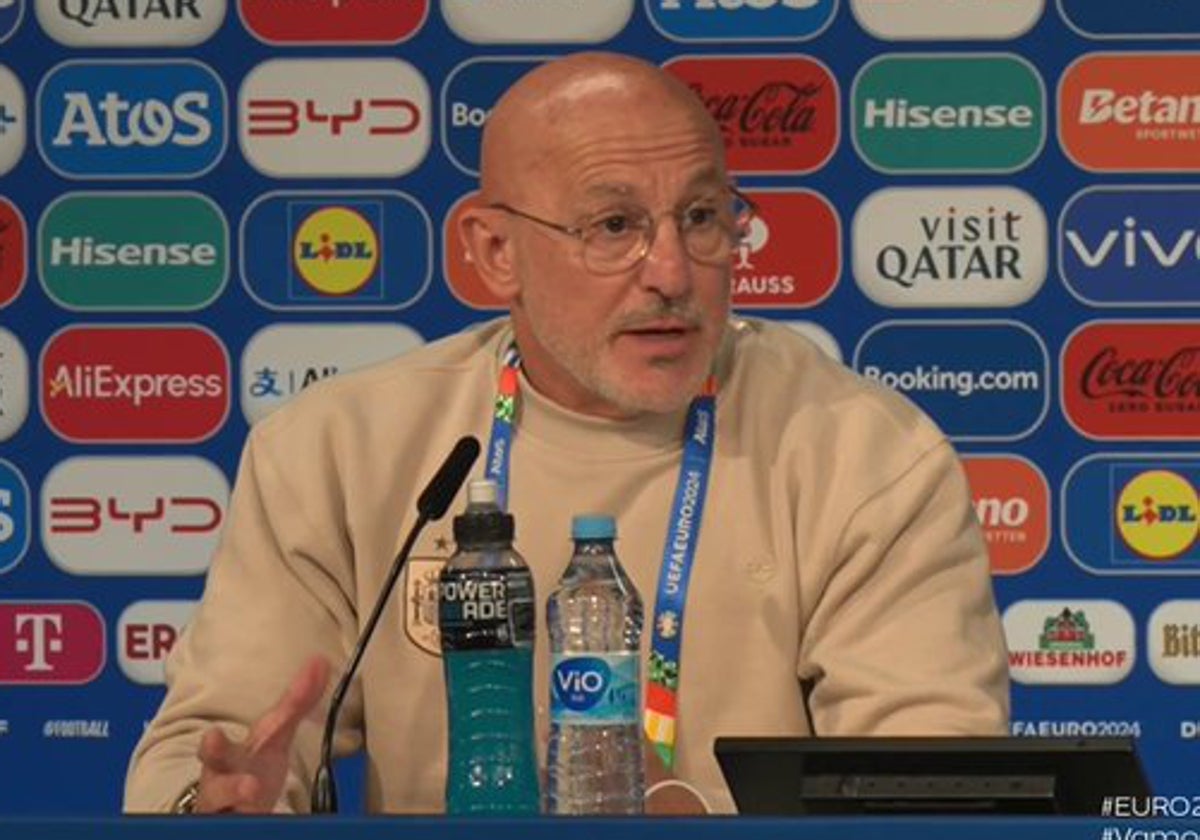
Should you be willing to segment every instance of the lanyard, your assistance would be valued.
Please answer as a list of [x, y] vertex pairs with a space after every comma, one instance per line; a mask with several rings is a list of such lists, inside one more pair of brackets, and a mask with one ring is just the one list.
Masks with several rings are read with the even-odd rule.
[[[643, 720], [644, 730], [668, 770], [674, 765], [682, 634], [687, 590], [696, 549], [715, 444], [715, 377], [709, 376], [700, 395], [692, 400], [687, 413], [683, 454], [664, 545], [655, 606]], [[485, 475], [497, 483], [500, 507], [507, 509], [509, 467], [519, 383], [520, 357], [514, 342], [505, 353], [497, 387]]]

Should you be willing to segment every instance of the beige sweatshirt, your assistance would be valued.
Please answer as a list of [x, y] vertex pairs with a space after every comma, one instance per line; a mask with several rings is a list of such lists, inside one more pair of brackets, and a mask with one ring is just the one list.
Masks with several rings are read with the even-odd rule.
[[[1003, 734], [1007, 726], [1008, 688], [1003, 636], [994, 604], [985, 550], [955, 452], [932, 423], [901, 397], [856, 376], [784, 326], [733, 320], [719, 358], [716, 454], [688, 600], [682, 647], [677, 775], [698, 787], [718, 812], [734, 808], [711, 750], [714, 737], [731, 735]], [[195, 755], [202, 731], [219, 721], [236, 737], [273, 702], [308, 655], [324, 652], [339, 667], [347, 658], [415, 511], [416, 497], [459, 436], [472, 432], [486, 446], [500, 355], [510, 339], [505, 321], [442, 340], [369, 370], [326, 380], [254, 427], [247, 440], [222, 541], [213, 560], [203, 600], [167, 663], [168, 694], [133, 755], [126, 788], [127, 811], [164, 811], [199, 771]], [[511, 461], [510, 498], [519, 549], [532, 568], [542, 605], [570, 557], [569, 521], [576, 512], [608, 512], [618, 518], [618, 555], [644, 598], [649, 623], [679, 463], [684, 413], [618, 422], [577, 415], [548, 402], [523, 380]], [[366, 747], [368, 809], [387, 812], [438, 812], [443, 806], [447, 718], [431, 582], [453, 547], [450, 515], [427, 528], [379, 626], [343, 713], [335, 748], [341, 754]], [[301, 725], [283, 809], [306, 810], [321, 726]], [[548, 720], [547, 643], [542, 608], [539, 615], [535, 700], [543, 761]], [[809, 723], [799, 681], [813, 679]]]

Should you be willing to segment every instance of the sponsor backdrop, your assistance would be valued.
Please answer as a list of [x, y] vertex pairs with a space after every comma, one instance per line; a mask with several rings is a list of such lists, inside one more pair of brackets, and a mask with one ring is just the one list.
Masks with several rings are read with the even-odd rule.
[[789, 323], [864, 375], [903, 392], [934, 416], [962, 451], [990, 548], [1014, 675], [1015, 735], [1136, 735], [1158, 791], [1184, 794], [1200, 758], [1200, 541], [1200, 272], [1200, 5], [1166, 0], [549, 0], [0, 0], [0, 768], [0, 813], [113, 813], [130, 749], [162, 696], [162, 661], [190, 616], [227, 511], [231, 480], [246, 429], [315, 381], [398, 354], [498, 313], [452, 235], [456, 218], [475, 198], [481, 128], [500, 91], [546, 57], [596, 45], [637, 53], [663, 65], [695, 90], [721, 125], [732, 171], [763, 211], [736, 255], [732, 283], [738, 309]]

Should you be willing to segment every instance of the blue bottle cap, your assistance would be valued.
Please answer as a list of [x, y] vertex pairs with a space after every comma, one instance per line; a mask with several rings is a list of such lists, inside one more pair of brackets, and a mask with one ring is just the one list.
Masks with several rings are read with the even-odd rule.
[[572, 538], [577, 540], [616, 539], [616, 526], [614, 518], [609, 515], [588, 514], [590, 515], [575, 515], [572, 520]]

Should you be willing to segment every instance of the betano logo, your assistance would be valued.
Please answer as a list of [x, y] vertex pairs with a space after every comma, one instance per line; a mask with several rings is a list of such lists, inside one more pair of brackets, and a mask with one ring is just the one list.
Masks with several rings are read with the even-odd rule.
[[1092, 53], [1079, 58], [1066, 69], [1060, 81], [1058, 99], [1060, 141], [1066, 155], [1082, 169], [1097, 172], [1200, 172], [1200, 157], [1195, 150], [1200, 138], [1200, 53]]
[[646, 0], [646, 9], [652, 24], [668, 39], [688, 42], [709, 41], [734, 42], [801, 41], [816, 37], [831, 23], [837, 7], [837, 0]]
[[1200, 499], [1194, 486], [1183, 476], [1170, 470], [1152, 470], [1137, 474], [1120, 490], [1115, 513], [1118, 532], [1126, 545], [1140, 556], [1153, 561], [1170, 561], [1186, 553], [1195, 543], [1200, 530]]
[[379, 241], [373, 226], [359, 213], [347, 207], [332, 207], [317, 210], [301, 222], [295, 234], [292, 253], [293, 263], [299, 276], [313, 289], [322, 295], [339, 296], [354, 294], [372, 279], [379, 265]]
[[395, 44], [410, 38], [423, 26], [429, 10], [429, 0], [238, 0], [238, 9], [243, 22], [249, 32], [264, 42], [274, 44]]
[[884, 173], [930, 173], [1013, 172], [1031, 163], [1041, 151], [1045, 135], [1043, 83], [1036, 69], [1020, 56], [1008, 54], [934, 55], [908, 54], [880, 56], [867, 64], [857, 73], [852, 90], [854, 142], [860, 155], [868, 165]]
[[1013, 575], [1029, 571], [1044, 557], [1049, 545], [1049, 487], [1046, 478], [1036, 466], [1027, 460], [1016, 456], [972, 456], [963, 457], [963, 463], [970, 485], [975, 513], [983, 529], [993, 575]]
[[[760, 209], [751, 224], [748, 234], [735, 251], [732, 274], [732, 300], [735, 308], [760, 307], [805, 308], [817, 305], [832, 293], [839, 279], [841, 266], [841, 234], [839, 217], [827, 199], [813, 191], [798, 189], [761, 189], [746, 192]], [[795, 230], [806, 231], [803, 240], [787, 234]]]
[[182, 325], [160, 326], [103, 326], [71, 326], [53, 335], [43, 350], [39, 374], [42, 412], [52, 430], [66, 441], [100, 443], [189, 443], [205, 440], [218, 430], [226, 418], [230, 402], [230, 367], [227, 352], [217, 337], [203, 327]]
[[898, 0], [850, 0], [853, 14], [862, 27], [877, 38], [893, 40], [947, 40], [960, 39], [1005, 40], [1017, 37], [1029, 30], [1042, 14], [1046, 0]]

